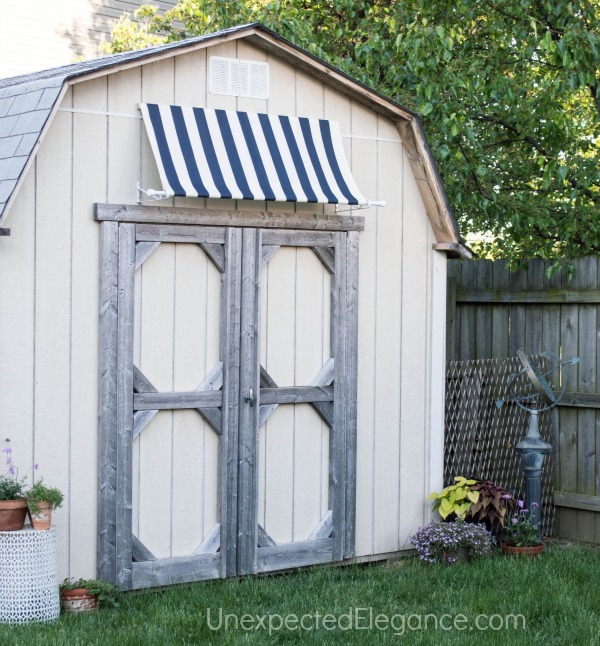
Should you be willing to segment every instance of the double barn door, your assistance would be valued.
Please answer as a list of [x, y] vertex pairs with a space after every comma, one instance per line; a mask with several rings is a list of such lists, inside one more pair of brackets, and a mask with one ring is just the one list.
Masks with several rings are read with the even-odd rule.
[[100, 466], [99, 576], [129, 589], [283, 569], [346, 559], [354, 554], [355, 508], [357, 259], [359, 235], [354, 231], [320, 231], [106, 222], [102, 226]]

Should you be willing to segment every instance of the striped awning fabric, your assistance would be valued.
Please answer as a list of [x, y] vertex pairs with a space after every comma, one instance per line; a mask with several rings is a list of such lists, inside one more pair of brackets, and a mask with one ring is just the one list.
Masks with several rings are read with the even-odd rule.
[[344, 153], [339, 124], [334, 121], [243, 112], [152, 104], [140, 104], [141, 111], [164, 189], [168, 196], [178, 196], [360, 205], [369, 204], [356, 185]]

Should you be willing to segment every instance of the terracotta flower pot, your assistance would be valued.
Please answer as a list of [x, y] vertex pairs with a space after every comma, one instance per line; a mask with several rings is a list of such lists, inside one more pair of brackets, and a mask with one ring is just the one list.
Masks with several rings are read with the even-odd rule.
[[530, 546], [514, 546], [503, 543], [501, 545], [502, 552], [509, 555], [520, 555], [529, 557], [534, 558], [538, 556], [544, 552], [545, 547], [543, 543], [538, 545]]
[[37, 503], [38, 509], [37, 513], [30, 512], [30, 517], [33, 530], [45, 530], [50, 529], [51, 525], [53, 504], [42, 500]]
[[65, 612], [91, 612], [96, 610], [98, 606], [98, 597], [90, 594], [88, 590], [84, 588], [78, 588], [70, 590], [61, 590], [61, 603], [62, 607]]
[[27, 504], [26, 500], [11, 500], [9, 501], [0, 501], [0, 531], [17, 531], [23, 529], [24, 524], [27, 511]]

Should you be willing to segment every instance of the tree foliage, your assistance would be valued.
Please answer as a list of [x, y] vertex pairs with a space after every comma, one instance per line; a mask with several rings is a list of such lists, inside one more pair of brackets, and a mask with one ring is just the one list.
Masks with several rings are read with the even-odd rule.
[[484, 234], [474, 248], [488, 257], [531, 258], [573, 258], [600, 252], [600, 0], [565, 1], [561, 0], [441, 0], [437, 2], [380, 0], [365, 2], [358, 0], [183, 0], [172, 10], [161, 15], [155, 8], [142, 7], [137, 14], [143, 25], [127, 24], [127, 38], [122, 37], [123, 24], [116, 24], [112, 40], [112, 52], [148, 45], [148, 37], [157, 34], [170, 41], [256, 20], [419, 114], [422, 119], [452, 205], [463, 232]]

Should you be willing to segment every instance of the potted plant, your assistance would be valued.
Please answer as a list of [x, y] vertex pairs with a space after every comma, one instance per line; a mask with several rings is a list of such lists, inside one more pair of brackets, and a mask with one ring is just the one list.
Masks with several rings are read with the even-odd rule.
[[444, 488], [440, 493], [434, 492], [429, 496], [428, 500], [434, 500], [433, 510], [437, 510], [444, 521], [459, 519], [463, 519], [470, 522], [483, 523], [494, 536], [500, 536], [504, 527], [506, 518], [516, 510], [516, 502], [511, 493], [501, 486], [489, 480], [468, 479], [459, 475], [455, 480], [455, 484]]
[[429, 495], [428, 500], [434, 500], [433, 509], [438, 511], [443, 520], [458, 518], [463, 519], [471, 506], [478, 501], [480, 496], [479, 492], [473, 491], [471, 486], [476, 484], [477, 480], [467, 478], [460, 476], [454, 478], [456, 483], [445, 488], [439, 493], [433, 492]]
[[66, 612], [89, 612], [97, 610], [100, 606], [116, 606], [120, 589], [116, 586], [106, 581], [99, 579], [72, 579], [67, 578], [59, 585], [62, 609]]
[[544, 551], [544, 544], [540, 536], [539, 525], [532, 523], [532, 516], [533, 508], [537, 507], [537, 503], [532, 503], [532, 511], [526, 509], [522, 500], [517, 500], [517, 511], [506, 526], [502, 543], [501, 548], [504, 553], [512, 555], [523, 555], [532, 557], [536, 557]]
[[38, 479], [27, 492], [27, 501], [32, 527], [37, 530], [43, 530], [51, 528], [51, 520], [52, 510], [60, 507], [65, 497], [59, 489], [47, 486], [43, 483], [43, 479]]
[[18, 470], [12, 461], [12, 450], [9, 439], [6, 439], [4, 447], [0, 450], [4, 455], [7, 468], [7, 473], [0, 476], [0, 531], [16, 531], [23, 528], [27, 510], [27, 503], [25, 495], [23, 479], [18, 479]]
[[479, 480], [471, 486], [471, 490], [479, 493], [479, 497], [477, 501], [473, 503], [466, 513], [465, 520], [484, 523], [487, 528], [496, 537], [501, 536], [505, 526], [507, 518], [514, 514], [517, 508], [517, 503], [512, 494], [503, 487], [489, 480], [483, 481]]
[[418, 529], [416, 533], [410, 539], [418, 553], [420, 559], [432, 563], [452, 564], [461, 561], [466, 561], [475, 557], [490, 555], [495, 545], [495, 541], [491, 533], [482, 524], [466, 523], [462, 519], [446, 523], [431, 523]]

